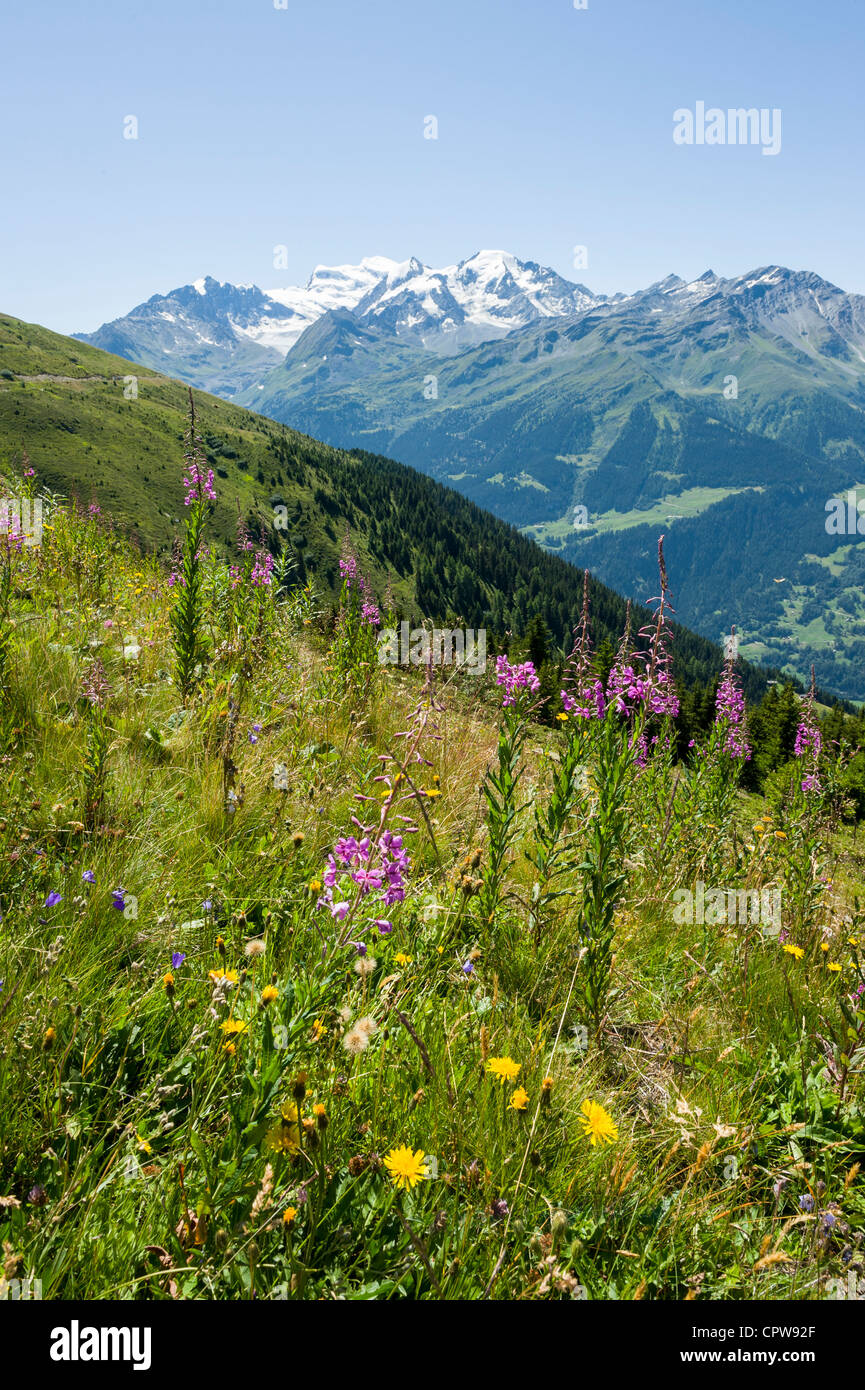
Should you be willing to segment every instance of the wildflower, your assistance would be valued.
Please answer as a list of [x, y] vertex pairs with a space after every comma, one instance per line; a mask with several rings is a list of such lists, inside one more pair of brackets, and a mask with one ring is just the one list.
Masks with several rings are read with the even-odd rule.
[[313, 1106], [313, 1112], [319, 1129], [323, 1131], [327, 1127], [328, 1119], [325, 1106], [321, 1103], [318, 1103]]
[[307, 886], [310, 892], [317, 893], [321, 891], [322, 887], [321, 881], [316, 879], [312, 879]]
[[380, 935], [386, 935], [393, 931], [392, 923], [386, 919], [373, 919], [373, 924], [377, 926], [379, 931]]
[[474, 965], [471, 959], [467, 959], [463, 964], [461, 968], [462, 972], [468, 977], [474, 973]]
[[96, 883], [96, 877], [94, 871], [90, 869], [87, 869], [82, 872], [82, 881], [92, 884]]
[[275, 986], [269, 985], [262, 990], [260, 998], [260, 1003], [262, 1007], [266, 1007], [278, 998], [278, 990]]
[[506, 1081], [514, 1081], [521, 1070], [521, 1065], [509, 1057], [490, 1057], [486, 1063], [486, 1070], [497, 1078], [502, 1085]]
[[785, 832], [778, 830], [774, 831], [774, 837], [778, 840], [782, 841], [786, 841], [788, 837]]
[[54, 1027], [49, 1027], [43, 1034], [42, 1044], [43, 1050], [50, 1050], [56, 1039], [56, 1032]]
[[551, 1100], [553, 1084], [553, 1077], [548, 1075], [543, 1078], [541, 1089], [541, 1103], [546, 1106], [550, 1104]]
[[171, 972], [167, 972], [163, 977], [163, 986], [166, 993], [169, 997], [175, 993], [175, 982], [173, 974]]
[[725, 735], [723, 747], [731, 758], [749, 760], [751, 756], [751, 749], [745, 736], [745, 700], [733, 668], [734, 658], [731, 654], [726, 664], [723, 676], [716, 693], [716, 709], [715, 726], [723, 731]]
[[300, 1147], [300, 1131], [296, 1116], [292, 1116], [284, 1107], [279, 1122], [269, 1129], [266, 1136], [267, 1144], [272, 1151], [284, 1154], [296, 1154]]
[[180, 969], [186, 958], [186, 953], [174, 952], [171, 957], [171, 965], [173, 970]]
[[378, 1025], [372, 1016], [365, 1016], [358, 1021], [356, 1026], [367, 1036], [371, 1036], [378, 1031]]
[[354, 967], [355, 972], [362, 978], [367, 978], [375, 969], [378, 963], [374, 957], [363, 955], [355, 962]]
[[383, 1161], [392, 1180], [398, 1189], [410, 1190], [419, 1182], [428, 1176], [425, 1160], [426, 1156], [423, 1150], [412, 1151], [410, 1147], [403, 1146], [391, 1150]]
[[255, 938], [246, 942], [244, 949], [245, 955], [252, 958], [260, 957], [266, 953], [266, 942], [260, 938]]
[[223, 1045], [223, 1052], [230, 1056], [234, 1056], [236, 1053], [236, 1045], [230, 1041], [226, 1041]]
[[342, 1044], [346, 1051], [355, 1055], [363, 1052], [369, 1044], [369, 1037], [361, 1030], [355, 1026], [347, 1031], [343, 1037]]
[[540, 690], [540, 680], [531, 661], [519, 664], [512, 665], [503, 654], [496, 658], [496, 684], [506, 687], [502, 703], [503, 707], [513, 706], [516, 702], [517, 692], [526, 689], [535, 694]]
[[45, 900], [44, 905], [47, 909], [55, 906], [62, 902], [62, 895], [55, 890], [52, 890]]
[[312, 1041], [317, 1042], [324, 1034], [326, 1030], [320, 1019], [316, 1018], [313, 1022], [311, 1031], [312, 1035]]
[[602, 1106], [591, 1100], [585, 1100], [581, 1107], [582, 1117], [580, 1121], [583, 1127], [585, 1136], [590, 1139], [591, 1146], [607, 1143], [612, 1143], [618, 1139], [618, 1129], [610, 1114]]
[[512, 1095], [508, 1106], [516, 1111], [522, 1111], [526, 1110], [529, 1100], [529, 1096], [526, 1090], [521, 1086], [516, 1088]]
[[290, 1206], [285, 1209], [282, 1219], [283, 1226], [286, 1231], [292, 1230], [295, 1224], [297, 1215], [297, 1207]]
[[402, 952], [398, 952], [395, 956], [396, 963], [403, 966], [406, 966], [412, 963], [412, 957]]
[[841, 972], [842, 968], [840, 964], [833, 962], [828, 962], [827, 967], [828, 971], [835, 973]]
[[227, 1034], [234, 1035], [242, 1033], [246, 1031], [248, 1027], [247, 1023], [241, 1020], [234, 1018], [229, 1018], [222, 1022], [220, 1026], [221, 1030]]
[[800, 1196], [798, 1204], [801, 1210], [808, 1213], [813, 1212], [815, 1205], [815, 1198], [810, 1194], [805, 1194]]
[[238, 983], [238, 976], [236, 971], [231, 970], [227, 971], [219, 970], [208, 971], [208, 978], [216, 985], [234, 985]]
[[801, 960], [804, 956], [805, 952], [802, 948], [794, 944], [787, 944], [783, 946], [783, 951], [798, 960]]
[[820, 950], [825, 953], [829, 951], [830, 947], [828, 942], [820, 942]]
[[126, 905], [125, 900], [126, 889], [121, 887], [112, 890], [112, 906], [117, 910], [124, 911]]

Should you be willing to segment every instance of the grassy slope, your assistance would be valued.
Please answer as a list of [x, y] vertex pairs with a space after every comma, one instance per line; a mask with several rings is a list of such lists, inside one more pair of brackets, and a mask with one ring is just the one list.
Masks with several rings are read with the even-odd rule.
[[[231, 650], [185, 721], [169, 680], [168, 596], [158, 571], [85, 523], [75, 532], [62, 518], [14, 588], [15, 669], [5, 727], [0, 830], [0, 1194], [15, 1200], [0, 1211], [8, 1268], [42, 1279], [44, 1297], [145, 1298], [481, 1298], [503, 1251], [495, 1298], [569, 1298], [578, 1283], [590, 1299], [822, 1298], [829, 1279], [862, 1269], [865, 1189], [850, 1167], [863, 1153], [860, 1076], [851, 1079], [846, 1105], [826, 1078], [819, 1036], [843, 1035], [835, 985], [816, 946], [798, 963], [755, 932], [672, 924], [669, 895], [708, 853], [724, 855], [726, 882], [740, 882], [755, 852], [766, 881], [781, 875], [793, 845], [773, 837], [743, 850], [758, 805], [739, 804], [739, 838], [709, 826], [691, 869], [674, 860], [660, 882], [648, 870], [669, 837], [667, 802], [635, 789], [627, 816], [633, 856], [616, 926], [615, 996], [606, 1048], [583, 1047], [571, 984], [578, 884], [573, 874], [536, 955], [524, 919], [532, 820], [525, 814], [506, 880], [511, 897], [492, 935], [481, 933], [455, 883], [467, 852], [487, 846], [477, 791], [496, 739], [496, 697], [475, 686], [444, 694], [423, 742], [417, 785], [442, 789], [410, 843], [414, 870], [392, 935], [375, 943], [373, 974], [360, 977], [344, 957], [321, 959], [333, 924], [313, 908], [326, 854], [355, 813], [374, 820], [381, 761], [418, 706], [418, 685], [383, 670], [367, 704], [353, 705], [303, 604], [282, 609], [256, 647], [234, 750], [243, 802], [233, 817], [223, 811], [219, 746], [226, 719]], [[83, 671], [97, 652], [110, 679], [107, 807], [100, 826], [87, 832], [80, 821], [88, 709], [79, 697]], [[862, 871], [862, 851], [847, 843], [825, 866], [835, 885], [819, 916], [834, 954], [844, 955], [842, 912]], [[303, 1118], [323, 1104], [329, 1126], [279, 1158], [267, 1144], [304, 1073]], [[437, 1178], [397, 1196], [380, 1158], [403, 1143], [437, 1157]], [[543, 805], [557, 748], [541, 731], [528, 742], [524, 798]], [[522, 1114], [483, 1070], [484, 1056], [512, 1056], [531, 1101]], [[605, 1105], [619, 1129], [611, 1148], [589, 1146], [579, 1122], [587, 1098]], [[213, 1002], [209, 971], [242, 971], [229, 1008], [246, 1030], [227, 1034], [229, 1003]], [[378, 1025], [361, 1054], [346, 1052], [347, 1021], [367, 1016]], [[110, 890], [120, 883], [135, 900], [135, 916], [115, 911]], [[832, 1201], [838, 1229], [824, 1240], [819, 1210]], [[169, 995], [163, 979], [174, 951], [184, 953]], [[551, 1103], [534, 1116], [546, 1074], [553, 1075]], [[288, 791], [274, 790], [273, 761], [286, 764]], [[269, 979], [280, 995], [266, 1010], [256, 1001]], [[138, 661], [123, 663], [122, 643], [140, 642]], [[817, 1212], [804, 1215], [798, 1199], [815, 1194]], [[264, 940], [264, 956], [245, 954], [248, 940]], [[288, 1207], [298, 1212], [290, 1235], [282, 1220]]]
[[[504, 523], [480, 511], [460, 495], [392, 461], [338, 451], [241, 408], [197, 392], [198, 421], [217, 472], [218, 499], [209, 529], [224, 545], [233, 543], [238, 510], [277, 547], [281, 540], [272, 529], [271, 496], [279, 495], [288, 507], [289, 529], [285, 536], [324, 591], [334, 590], [341, 537], [348, 527], [380, 594], [389, 582], [400, 610], [437, 618], [453, 613], [468, 625], [522, 629], [527, 615], [511, 611], [515, 591], [523, 590], [528, 611], [541, 611], [557, 642], [567, 646], [581, 603], [582, 577], [571, 566], [537, 549]], [[16, 461], [25, 447], [39, 479], [62, 494], [95, 499], [148, 547], [166, 549], [177, 532], [187, 387], [86, 344], [0, 315], [0, 369], [16, 379], [0, 378], [0, 464]], [[679, 659], [688, 679], [708, 680], [721, 667], [718, 647], [683, 630]], [[595, 636], [616, 642], [623, 625], [624, 602], [610, 590], [592, 582]], [[137, 371], [138, 399], [124, 399], [123, 378]], [[752, 669], [746, 676], [749, 694], [758, 695], [765, 678]], [[436, 578], [419, 592], [419, 571]], [[372, 528], [379, 527], [378, 541], [371, 543]]]

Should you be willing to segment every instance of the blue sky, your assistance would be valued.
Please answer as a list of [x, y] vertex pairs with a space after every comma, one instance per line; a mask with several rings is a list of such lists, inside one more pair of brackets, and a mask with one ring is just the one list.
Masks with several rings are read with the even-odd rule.
[[[291, 0], [282, 11], [270, 0], [88, 0], [85, 5], [40, 0], [2, 18], [0, 309], [62, 332], [91, 330], [148, 297], [205, 275], [263, 287], [304, 282], [315, 264], [352, 262], [373, 254], [449, 265], [483, 247], [507, 249], [604, 292], [631, 291], [673, 271], [691, 279], [707, 268], [729, 275], [772, 262], [814, 270], [848, 290], [865, 292], [863, 155], [865, 116], [861, 71], [865, 18], [862, 0], [716, 0], [589, 0], [588, 10], [574, 10], [573, 0]], [[702, 100], [708, 106], [782, 109], [782, 152], [773, 159], [752, 146], [675, 146], [672, 112]], [[273, 270], [273, 247], [288, 246], [288, 269]], [[423, 139], [424, 116], [438, 117], [438, 140]], [[139, 119], [139, 139], [122, 138], [127, 115]], [[573, 268], [573, 246], [588, 247], [588, 267]]]

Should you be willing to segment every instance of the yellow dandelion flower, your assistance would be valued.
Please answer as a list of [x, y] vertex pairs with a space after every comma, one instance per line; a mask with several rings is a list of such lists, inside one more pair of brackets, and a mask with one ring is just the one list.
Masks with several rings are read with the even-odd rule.
[[442, 794], [440, 788], [434, 788], [428, 788], [424, 789], [424, 793], [428, 798], [432, 798], [440, 796]]
[[293, 1154], [298, 1152], [300, 1148], [300, 1131], [296, 1117], [292, 1119], [288, 1111], [283, 1109], [280, 1121], [268, 1130], [266, 1138], [268, 1146], [274, 1152], [285, 1154]]
[[585, 1100], [581, 1107], [581, 1123], [583, 1127], [585, 1136], [589, 1138], [592, 1146], [606, 1143], [610, 1144], [618, 1139], [618, 1129], [610, 1114], [602, 1106], [591, 1100]]
[[152, 1146], [140, 1134], [136, 1133], [136, 1141], [143, 1152], [148, 1155], [152, 1154]]
[[232, 1035], [239, 1034], [246, 1031], [248, 1027], [247, 1023], [241, 1020], [234, 1018], [229, 1018], [220, 1025], [221, 1030], [226, 1033]]
[[801, 960], [804, 956], [805, 952], [802, 948], [794, 944], [787, 944], [783, 946], [783, 951], [798, 960]]
[[227, 971], [219, 970], [208, 971], [208, 977], [213, 983], [218, 984], [224, 982], [234, 984], [238, 983], [238, 975], [236, 971], [232, 970]]
[[509, 1057], [490, 1057], [486, 1063], [486, 1070], [497, 1078], [503, 1085], [505, 1081], [514, 1081], [521, 1070], [521, 1065]]
[[569, 715], [563, 712], [556, 715], [556, 719], [561, 722], [567, 722]]
[[395, 955], [395, 961], [400, 965], [405, 966], [411, 964], [413, 957], [404, 953], [400, 952]]
[[307, 885], [310, 892], [320, 892], [322, 887], [321, 881], [314, 879]]
[[312, 1025], [312, 1041], [318, 1041], [323, 1036], [326, 1030], [320, 1019], [316, 1018]]
[[778, 830], [773, 832], [775, 838], [782, 841], [786, 841], [788, 837], [785, 832]]
[[285, 1230], [291, 1230], [295, 1223], [297, 1215], [297, 1208], [290, 1206], [284, 1210], [282, 1221]]
[[840, 964], [833, 962], [827, 962], [827, 970], [833, 973], [837, 973], [841, 972], [842, 968]]
[[521, 1085], [513, 1092], [508, 1106], [516, 1111], [525, 1111], [528, 1105], [529, 1100], [529, 1096], [526, 1090]]
[[393, 1182], [398, 1189], [410, 1190], [419, 1182], [427, 1177], [426, 1156], [423, 1150], [412, 1151], [411, 1147], [401, 1146], [391, 1150], [385, 1158], [384, 1163]]
[[236, 1054], [236, 1044], [230, 1041], [226, 1041], [223, 1045], [223, 1052], [231, 1057]]
[[829, 943], [825, 942], [820, 942], [820, 948], [822, 952], [828, 952], [830, 948]]
[[260, 997], [260, 1002], [262, 1006], [266, 1007], [278, 998], [278, 989], [272, 985], [267, 985], [262, 991]]

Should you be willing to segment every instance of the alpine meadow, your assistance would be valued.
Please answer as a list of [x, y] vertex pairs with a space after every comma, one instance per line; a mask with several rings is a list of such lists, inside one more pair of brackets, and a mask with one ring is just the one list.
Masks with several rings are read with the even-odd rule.
[[[865, 282], [861, 274], [862, 196], [820, 111], [854, 66], [835, 16], [861, 34], [862, 13], [832, 0], [824, 22], [801, 6], [669, 6], [676, 23], [625, 0], [542, 7], [478, 0], [422, 18], [382, 0], [371, 28], [353, 6], [154, 4], [146, 24], [98, 0], [75, 26], [54, 4], [42, 62], [34, 18], [5, 19], [11, 51], [29, 54], [33, 101], [13, 74], [4, 167], [10, 211], [0, 344], [0, 1303], [52, 1377], [77, 1360], [222, 1374], [296, 1331], [283, 1303], [557, 1303], [611, 1371], [701, 1360], [829, 1363], [865, 1290], [865, 551]], [[841, 99], [850, 131], [862, 113], [854, 82]], [[596, 1327], [585, 1304], [617, 1305]]]

